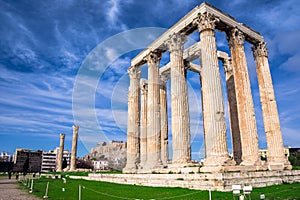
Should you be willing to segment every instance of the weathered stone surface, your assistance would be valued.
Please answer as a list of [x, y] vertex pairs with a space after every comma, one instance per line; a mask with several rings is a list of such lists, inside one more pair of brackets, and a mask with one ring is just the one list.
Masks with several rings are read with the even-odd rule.
[[160, 107], [161, 117], [161, 160], [163, 165], [166, 166], [168, 165], [169, 150], [168, 149], [168, 122], [167, 103], [167, 99], [166, 82], [168, 79], [168, 78], [161, 75], [160, 77], [161, 81], [160, 90], [160, 103], [161, 109]]
[[172, 125], [172, 148], [173, 152], [172, 163], [178, 163], [185, 164], [191, 161], [190, 137], [190, 123], [189, 114], [188, 95], [186, 79], [186, 71], [184, 67], [183, 52], [183, 46], [186, 40], [185, 36], [178, 34], [174, 34], [169, 37], [167, 44], [169, 48], [170, 54], [171, 76], [171, 87]]
[[232, 145], [233, 157], [236, 164], [240, 164], [242, 160], [242, 156], [241, 137], [239, 127], [239, 120], [237, 110], [236, 94], [235, 89], [235, 85], [232, 67], [231, 61], [232, 60], [228, 58], [224, 60], [223, 59], [224, 72], [225, 70], [226, 83], [228, 102], [229, 113], [230, 121], [230, 127], [231, 133]]
[[230, 48], [232, 59], [232, 64], [233, 74], [236, 96], [238, 118], [239, 124], [239, 128], [241, 136], [242, 158], [242, 165], [258, 165], [260, 160], [258, 153], [258, 138], [256, 124], [253, 102], [246, 60], [244, 49], [244, 44], [245, 36], [241, 31], [236, 28], [227, 33], [228, 41]]
[[268, 59], [268, 55], [265, 41], [261, 43], [259, 43], [253, 47], [253, 53], [256, 63], [256, 69], [257, 73], [260, 96], [261, 101], [263, 118], [264, 122], [264, 126], [266, 134], [268, 149], [268, 160], [269, 168], [271, 171], [273, 167], [274, 170], [282, 169], [281, 170], [285, 168], [290, 169], [291, 167], [287, 159], [284, 154], [283, 144], [282, 139], [282, 134], [280, 128], [280, 124], [276, 102], [273, 87], [269, 66]]
[[[189, 166], [191, 157], [190, 140], [190, 123], [186, 74], [187, 70], [201, 74], [200, 78], [202, 93], [203, 124], [206, 156], [201, 172], [217, 172], [257, 170], [277, 170], [290, 169], [290, 165], [283, 155], [282, 138], [273, 87], [267, 59], [267, 51], [263, 42], [263, 37], [257, 32], [207, 4], [203, 3], [173, 26], [132, 60], [129, 72], [134, 72], [143, 64], [148, 63], [148, 92], [146, 92], [146, 86], [142, 85], [142, 104], [140, 105], [140, 99], [139, 80], [133, 80], [131, 73], [130, 88], [128, 99], [128, 162], [124, 172], [131, 173], [150, 173], [154, 171], [164, 173], [169, 170], [177, 171]], [[254, 45], [254, 55], [257, 65], [257, 70], [264, 121], [270, 155], [268, 159], [268, 165], [260, 160], [258, 149], [258, 139], [253, 102], [244, 48], [245, 40]], [[224, 115], [224, 105], [218, 59], [222, 60], [225, 70], [229, 109], [233, 152], [233, 160], [229, 157], [226, 140], [226, 125]], [[171, 78], [172, 146], [172, 164], [167, 164], [168, 156], [168, 132], [166, 96], [165, 82], [161, 87], [159, 77]], [[226, 52], [217, 51], [215, 35], [215, 29], [226, 32], [231, 53], [231, 59]], [[195, 43], [184, 50], [185, 38], [198, 28], [200, 35], [200, 42]], [[170, 51], [170, 62], [159, 69], [161, 54], [166, 51]], [[192, 63], [198, 56], [201, 60], [201, 66]], [[161, 168], [163, 163], [166, 168]]]
[[79, 126], [75, 125], [73, 125], [72, 128], [73, 128], [73, 132], [72, 147], [71, 157], [70, 166], [70, 171], [75, 171], [76, 169], [76, 162], [77, 148], [78, 134]]
[[57, 172], [61, 172], [63, 170], [62, 168], [63, 156], [64, 148], [64, 144], [65, 134], [61, 133], [63, 134], [60, 134], [60, 142], [59, 151], [57, 157], [56, 170]]
[[201, 169], [210, 171], [211, 167], [209, 166], [220, 166], [229, 160], [229, 155], [227, 150], [226, 135], [226, 126], [224, 112], [223, 96], [222, 92], [220, 75], [214, 31], [215, 23], [216, 19], [208, 13], [199, 16], [197, 21], [200, 34], [201, 58], [201, 63], [202, 67], [200, 75], [201, 75], [202, 97], [202, 109], [205, 142], [205, 153], [206, 157], [205, 159], [204, 166], [210, 167]]
[[140, 143], [140, 168], [142, 168], [145, 166], [147, 159], [147, 110], [148, 92], [148, 84], [145, 79], [142, 79], [141, 82], [140, 87], [141, 85], [141, 124]]
[[231, 191], [234, 184], [249, 185], [255, 188], [258, 187], [264, 187], [276, 184], [289, 183], [300, 182], [300, 170], [287, 170], [282, 172], [274, 171], [263, 171], [243, 172], [221, 173], [215, 173], [175, 174], [91, 174], [87, 177], [80, 176], [70, 176], [70, 178], [79, 179], [83, 179], [101, 181], [118, 183], [123, 184], [131, 184], [148, 186], [161, 187], [178, 187], [195, 189], [200, 190], [210, 190], [208, 189], [219, 191]]
[[144, 167], [145, 170], [151, 170], [157, 168], [162, 168], [161, 155], [161, 125], [160, 102], [160, 91], [159, 69], [159, 65], [161, 58], [161, 52], [152, 52], [147, 56], [148, 68], [148, 90], [147, 113], [147, 161]]
[[135, 173], [137, 169], [137, 167], [139, 160], [139, 146], [140, 124], [140, 73], [141, 73], [139, 68], [131, 68], [129, 71], [130, 79], [130, 83], [128, 97], [128, 115], [127, 138], [127, 162], [125, 168], [123, 169], [123, 173]]

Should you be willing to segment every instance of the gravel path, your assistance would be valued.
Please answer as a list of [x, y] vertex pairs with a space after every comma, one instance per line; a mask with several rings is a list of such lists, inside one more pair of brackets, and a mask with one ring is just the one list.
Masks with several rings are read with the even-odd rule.
[[8, 179], [8, 177], [6, 176], [1, 176], [0, 179], [0, 200], [39, 200], [39, 198], [35, 197], [35, 196], [28, 193], [28, 191], [20, 189], [18, 184], [14, 177], [11, 178], [13, 179]]

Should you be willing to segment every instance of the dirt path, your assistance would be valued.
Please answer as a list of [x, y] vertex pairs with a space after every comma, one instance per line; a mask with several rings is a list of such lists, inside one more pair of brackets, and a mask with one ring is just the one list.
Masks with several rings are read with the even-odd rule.
[[0, 179], [0, 200], [36, 200], [40, 199], [36, 197], [35, 196], [28, 193], [28, 191], [20, 189], [19, 190], [19, 186], [14, 176], [10, 179], [9, 180], [7, 176], [1, 176]]

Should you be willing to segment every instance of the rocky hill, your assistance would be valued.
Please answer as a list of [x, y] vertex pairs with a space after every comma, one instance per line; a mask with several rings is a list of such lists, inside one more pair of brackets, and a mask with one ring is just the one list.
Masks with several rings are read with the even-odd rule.
[[104, 160], [108, 161], [109, 165], [109, 167], [115, 170], [120, 170], [125, 166], [126, 160], [126, 151], [127, 143], [122, 141], [110, 141], [108, 142], [99, 142], [97, 146], [91, 149], [89, 154], [84, 157], [85, 159], [94, 160]]

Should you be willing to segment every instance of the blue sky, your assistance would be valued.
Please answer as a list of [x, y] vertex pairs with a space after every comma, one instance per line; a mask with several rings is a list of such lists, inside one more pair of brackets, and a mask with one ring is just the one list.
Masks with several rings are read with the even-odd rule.
[[[74, 123], [80, 125], [79, 136], [78, 155], [83, 156], [101, 140], [126, 140], [127, 102], [128, 77], [126, 73], [131, 59], [141, 50], [139, 45], [149, 44], [158, 35], [171, 26], [202, 1], [190, 1], [169, 0], [165, 1], [109, 0], [76, 0], [52, 1], [24, 0], [18, 1], [0, 0], [0, 128], [0, 151], [7, 151], [11, 153], [18, 147], [47, 150], [53, 149], [59, 145], [59, 133], [66, 133], [66, 148], [71, 149], [72, 127]], [[284, 145], [300, 146], [300, 107], [298, 103], [300, 96], [299, 84], [300, 80], [300, 2], [296, 0], [249, 0], [208, 0], [209, 3], [262, 34], [268, 44], [269, 52], [269, 59], [281, 122]], [[203, 135], [201, 118], [199, 74], [189, 73], [189, 81], [193, 158], [198, 159], [203, 152]], [[252, 57], [251, 45], [247, 44], [245, 46], [258, 127], [260, 147], [266, 147], [254, 61]], [[223, 33], [216, 32], [218, 49], [228, 52], [227, 42]], [[138, 27], [142, 31], [127, 40], [125, 44], [118, 37], [133, 30], [135, 34]], [[162, 63], [168, 62], [168, 55], [164, 55]], [[94, 58], [99, 52], [104, 60]], [[86, 73], [85, 66], [95, 66]], [[125, 45], [131, 46], [128, 51], [122, 50]], [[190, 40], [197, 39], [196, 33], [191, 36]], [[153, 29], [147, 29], [147, 27], [158, 27]], [[104, 43], [106, 48], [101, 50]], [[223, 71], [220, 67], [223, 80]], [[143, 72], [147, 67], [143, 66]]]

